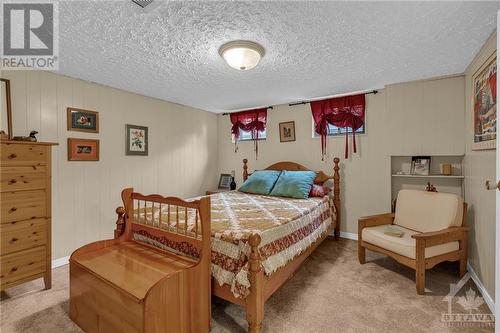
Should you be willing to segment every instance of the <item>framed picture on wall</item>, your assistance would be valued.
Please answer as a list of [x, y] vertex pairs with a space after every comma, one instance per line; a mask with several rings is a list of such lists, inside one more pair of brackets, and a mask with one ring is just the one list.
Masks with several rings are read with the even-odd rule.
[[67, 130], [71, 131], [75, 131], [95, 133], [99, 133], [99, 116], [98, 112], [70, 107], [67, 107]]
[[148, 156], [148, 127], [142, 126], [126, 124], [126, 155], [135, 155]]
[[290, 122], [285, 122], [279, 123], [280, 141], [281, 142], [291, 142], [296, 141], [294, 121], [288, 121]]
[[89, 139], [69, 138], [67, 143], [68, 147], [68, 161], [99, 161], [99, 140]]
[[473, 137], [472, 150], [496, 149], [496, 131], [497, 133], [496, 120], [497, 111], [496, 102], [496, 88], [497, 72], [496, 53], [493, 53], [472, 77], [472, 82], [473, 90], [472, 94], [473, 118]]

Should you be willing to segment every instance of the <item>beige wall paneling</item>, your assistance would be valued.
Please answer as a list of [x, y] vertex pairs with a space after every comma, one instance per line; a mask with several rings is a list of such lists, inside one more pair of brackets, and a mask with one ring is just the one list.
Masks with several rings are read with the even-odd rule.
[[[39, 140], [60, 142], [59, 146], [53, 148], [53, 210], [53, 259], [61, 258], [69, 255], [75, 248], [95, 240], [112, 237], [116, 216], [114, 209], [121, 204], [120, 194], [123, 187], [132, 186], [139, 192], [188, 197], [203, 194], [207, 189], [214, 188], [217, 182], [217, 116], [211, 113], [55, 74], [47, 72], [29, 71], [3, 71], [2, 76], [11, 80], [12, 88], [14, 135], [26, 135], [33, 129], [39, 131]], [[98, 111], [100, 118], [100, 134], [66, 131], [66, 110], [68, 106]], [[99, 139], [101, 152], [99, 162], [67, 162], [67, 137], [75, 137]], [[149, 126], [149, 156], [125, 156], [125, 127], [126, 123]]]

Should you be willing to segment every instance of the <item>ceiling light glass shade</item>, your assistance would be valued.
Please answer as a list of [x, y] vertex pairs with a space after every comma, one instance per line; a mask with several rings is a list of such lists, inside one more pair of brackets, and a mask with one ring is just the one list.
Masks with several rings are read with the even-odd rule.
[[254, 42], [248, 41], [233, 41], [225, 44], [220, 47], [219, 53], [230, 66], [236, 69], [241, 70], [249, 70], [253, 68], [258, 64], [260, 60], [264, 55], [264, 48], [260, 45]]

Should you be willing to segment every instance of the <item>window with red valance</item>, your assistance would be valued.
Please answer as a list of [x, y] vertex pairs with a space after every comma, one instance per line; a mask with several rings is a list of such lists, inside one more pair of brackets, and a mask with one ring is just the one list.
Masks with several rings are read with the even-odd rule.
[[256, 109], [232, 113], [230, 115], [230, 120], [232, 125], [231, 132], [234, 136], [235, 144], [235, 153], [238, 148], [238, 140], [240, 136], [240, 131], [250, 132], [254, 143], [254, 148], [257, 158], [258, 154], [258, 148], [259, 132], [264, 131], [266, 127], [267, 115], [267, 108], [260, 109]]
[[[321, 143], [322, 161], [326, 153], [326, 138], [328, 134], [328, 124], [341, 128], [351, 129], [353, 137], [353, 150], [356, 154], [356, 143], [355, 134], [358, 129], [364, 125], [365, 117], [365, 94], [346, 96], [311, 102], [311, 109], [315, 125], [315, 130], [321, 137]], [[348, 131], [346, 131], [345, 154], [345, 158], [348, 158]]]

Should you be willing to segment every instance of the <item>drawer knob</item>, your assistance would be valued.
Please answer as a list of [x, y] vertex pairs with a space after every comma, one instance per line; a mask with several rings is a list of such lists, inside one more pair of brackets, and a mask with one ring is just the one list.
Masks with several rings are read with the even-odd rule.
[[15, 179], [11, 179], [8, 183], [9, 185], [17, 183], [17, 180]]
[[11, 272], [16, 272], [18, 270], [17, 267], [13, 267], [11, 270]]
[[7, 157], [10, 159], [13, 159], [17, 157], [17, 154], [13, 154], [15, 153], [11, 154]]
[[11, 239], [10, 243], [13, 243], [19, 240], [17, 239], [19, 238], [15, 238], [15, 237]]
[[9, 211], [9, 212], [13, 212], [17, 211], [17, 208], [16, 207], [12, 207]]

